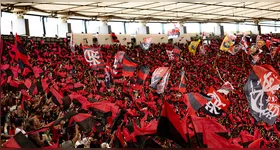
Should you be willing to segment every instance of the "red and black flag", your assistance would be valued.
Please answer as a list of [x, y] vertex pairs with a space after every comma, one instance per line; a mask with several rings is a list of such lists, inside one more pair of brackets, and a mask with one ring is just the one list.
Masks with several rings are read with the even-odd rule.
[[34, 80], [31, 85], [29, 89], [29, 90], [32, 95], [34, 95], [38, 94], [38, 88], [36, 82], [36, 80]]
[[63, 104], [62, 98], [64, 97], [59, 93], [58, 92], [54, 87], [50, 87], [50, 91], [52, 100], [57, 106], [59, 106]]
[[279, 89], [280, 85], [280, 80], [279, 76], [277, 72], [272, 66], [268, 65], [264, 64], [266, 65], [254, 66], [253, 67], [253, 71], [251, 72], [249, 77], [244, 87], [245, 94], [248, 102], [249, 103], [250, 111], [251, 114], [256, 120], [258, 122], [262, 120], [271, 125], [275, 123], [276, 120], [279, 116], [279, 110], [280, 108], [278, 102], [277, 104], [277, 99], [274, 93]]
[[184, 100], [185, 98], [184, 102], [188, 107], [188, 111], [190, 115], [195, 115], [198, 110], [211, 100], [213, 99], [211, 98], [199, 93], [187, 93], [189, 94], [184, 94]]
[[140, 90], [139, 89], [144, 85], [146, 79], [149, 74], [150, 69], [146, 66], [144, 65], [142, 65], [139, 70], [137, 74], [136, 85], [136, 89]]
[[15, 41], [17, 52], [16, 50], [16, 55], [15, 59], [19, 64], [19, 65], [22, 70], [23, 71], [26, 67], [30, 70], [32, 70], [32, 68], [28, 60], [28, 56], [26, 50], [25, 50], [23, 45], [21, 41], [20, 40], [19, 36], [16, 33]]
[[136, 148], [135, 141], [134, 143], [133, 138], [130, 133], [126, 127], [125, 128], [124, 126], [122, 131], [127, 145], [127, 148]]
[[156, 89], [158, 94], [159, 94], [163, 93], [166, 86], [167, 85], [170, 74], [170, 68], [168, 67], [160, 67], [158, 68], [154, 71], [152, 75], [151, 83], [152, 84], [148, 85], [154, 89]]
[[115, 54], [115, 58], [114, 63], [112, 69], [112, 73], [111, 73], [114, 78], [118, 78], [122, 77], [123, 66], [122, 65], [122, 60], [125, 54], [125, 53], [124, 51], [120, 51]]
[[[206, 139], [207, 134], [205, 132], [211, 131], [212, 132], [219, 135], [220, 136], [229, 138], [228, 137], [228, 132], [225, 127], [213, 120], [208, 118], [201, 117], [197, 117], [194, 115], [192, 115], [191, 118], [192, 123], [195, 134], [197, 141], [198, 144], [200, 148], [206, 148], [207, 144], [207, 139]], [[206, 129], [210, 129], [208, 131], [204, 130]]]
[[171, 140], [172, 140], [178, 144], [183, 147], [187, 147], [188, 144], [187, 139], [180, 121], [179, 117], [172, 109], [170, 105], [166, 102], [165, 101], [164, 106], [161, 115], [159, 119], [157, 130], [157, 135], [165, 137]]
[[84, 51], [84, 56], [86, 61], [89, 63], [93, 70], [97, 70], [105, 68], [105, 64], [102, 53], [101, 54], [100, 48], [86, 48]]
[[86, 133], [90, 132], [94, 126], [97, 122], [95, 120], [92, 115], [88, 114], [80, 113], [72, 117], [72, 118], [76, 123], [79, 127], [80, 129]]
[[122, 75], [126, 77], [132, 77], [134, 74], [134, 72], [136, 68], [138, 65], [135, 61], [128, 56], [129, 55], [124, 54], [124, 57], [122, 61], [123, 67]]
[[222, 113], [222, 111], [226, 111], [226, 110], [229, 106], [230, 105], [230, 101], [229, 101], [219, 93], [212, 87], [210, 87], [210, 88], [207, 95], [213, 99], [207, 103], [206, 104], [203, 108], [202, 111], [207, 114], [213, 116], [220, 116]]
[[179, 92], [184, 93], [186, 92], [186, 84], [185, 71], [182, 71], [181, 74], [181, 78], [178, 90]]
[[19, 132], [11, 138], [6, 142], [2, 145], [6, 148], [38, 148], [34, 143], [25, 136], [22, 132]]
[[119, 110], [119, 107], [113, 103], [103, 102], [96, 102], [92, 103], [89, 103], [85, 106], [87, 110], [88, 109], [92, 111], [92, 115], [96, 116], [99, 119], [101, 119], [101, 123], [105, 124], [108, 120], [107, 121], [108, 117], [116, 118], [114, 117], [116, 117]]
[[173, 61], [178, 62], [180, 60], [180, 56], [181, 52], [179, 48], [177, 47], [174, 48], [174, 49], [170, 51], [166, 49], [166, 51], [170, 61]]
[[118, 127], [117, 132], [116, 130], [115, 137], [116, 137], [114, 143], [113, 144], [115, 148], [124, 148], [125, 146], [125, 141], [121, 131], [121, 127]]

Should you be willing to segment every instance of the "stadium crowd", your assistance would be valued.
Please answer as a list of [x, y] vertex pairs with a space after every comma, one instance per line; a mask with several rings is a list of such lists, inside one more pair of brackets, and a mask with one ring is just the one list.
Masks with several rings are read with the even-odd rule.
[[[98, 71], [93, 70], [85, 60], [82, 46], [76, 46], [74, 55], [66, 41], [62, 44], [56, 43], [46, 44], [42, 41], [37, 42], [27, 39], [21, 39], [28, 56], [33, 72], [24, 72], [14, 59], [16, 48], [12, 41], [4, 41], [1, 64], [1, 133], [2, 145], [20, 131], [38, 147], [60, 147], [64, 148], [99, 147], [123, 147], [119, 142], [117, 133], [119, 126], [126, 126], [131, 134], [136, 126], [141, 127], [147, 125], [160, 117], [163, 101], [166, 100], [173, 108], [182, 121], [187, 114], [188, 107], [183, 103], [183, 94], [177, 91], [180, 81], [180, 74], [183, 67], [186, 72], [186, 80], [187, 92], [206, 92], [211, 86], [218, 90], [224, 83], [219, 77], [216, 68], [217, 67], [223, 79], [230, 82], [235, 89], [225, 96], [231, 103], [229, 108], [221, 116], [213, 117], [207, 115], [200, 111], [196, 112], [198, 116], [211, 118], [227, 128], [229, 135], [229, 141], [242, 147], [248, 147], [241, 138], [241, 134], [245, 133], [258, 138], [262, 138], [266, 141], [261, 147], [274, 148], [280, 147], [280, 119], [278, 118], [272, 127], [264, 122], [256, 123], [250, 113], [249, 107], [243, 89], [252, 67], [251, 59], [243, 50], [234, 55], [219, 50], [219, 41], [215, 46], [214, 41], [206, 47], [206, 53], [202, 54], [198, 49], [194, 56], [189, 52], [187, 44], [176, 45], [182, 50], [179, 62], [175, 63], [170, 61], [165, 49], [172, 49], [173, 45], [169, 44], [152, 44], [148, 50], [143, 50], [138, 46], [125, 46], [117, 44], [111, 45], [101, 45], [101, 51], [106, 65], [112, 67], [114, 62], [114, 55], [119, 51], [123, 51], [140, 65], [145, 65], [151, 70], [142, 90], [134, 90], [133, 86], [136, 81], [136, 73], [132, 78], [124, 77], [114, 79], [111, 86], [107, 88], [105, 82], [103, 69]], [[127, 111], [116, 128], [113, 121], [118, 117], [118, 111], [111, 111], [111, 115], [106, 115], [105, 121], [96, 113], [89, 109], [85, 110], [79, 102], [72, 99], [67, 106], [63, 105], [58, 106], [50, 93], [51, 85], [55, 86], [59, 93], [64, 97], [74, 93], [81, 95], [92, 103], [101, 102], [111, 103], [118, 108]], [[69, 112], [85, 113], [90, 114], [97, 120], [90, 132], [84, 132], [76, 123], [68, 123], [71, 119], [61, 121], [58, 125], [52, 126], [43, 132], [38, 132], [31, 134], [24, 134], [36, 130], [62, 117]], [[131, 146], [125, 136], [125, 147], [153, 147], [154, 143], [166, 148], [180, 147], [171, 140], [155, 135], [147, 135], [136, 138]], [[149, 86], [153, 72], [157, 67], [172, 66], [171, 73], [164, 94], [158, 94]], [[279, 72], [280, 68], [280, 54], [276, 55], [272, 61], [270, 54], [262, 53], [258, 64], [269, 64]], [[189, 134], [191, 141], [196, 134], [189, 128]], [[68, 88], [69, 84], [76, 84], [84, 86]], [[23, 102], [23, 97], [29, 97]], [[48, 86], [43, 86], [46, 81]], [[280, 96], [279, 92], [275, 94]]]

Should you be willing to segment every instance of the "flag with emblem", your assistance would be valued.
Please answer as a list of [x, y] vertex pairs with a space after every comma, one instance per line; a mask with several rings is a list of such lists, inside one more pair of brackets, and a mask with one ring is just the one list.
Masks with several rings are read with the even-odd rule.
[[100, 48], [86, 48], [84, 51], [84, 56], [86, 61], [89, 63], [93, 70], [95, 70], [104, 69], [105, 67], [104, 59], [103, 58], [102, 54], [100, 50]]
[[198, 41], [192, 41], [188, 47], [190, 54], [191, 52], [193, 56], [194, 54], [195, 56], [197, 48], [200, 42], [200, 38]]
[[279, 115], [280, 110], [279, 103], [276, 96], [274, 95], [277, 90], [279, 89], [280, 85], [280, 80], [279, 76], [277, 72], [272, 66], [266, 64], [264, 65], [257, 65], [253, 66], [253, 70], [250, 74], [248, 79], [244, 87], [245, 94], [250, 108], [250, 112], [253, 117], [258, 121], [264, 121], [270, 125], [274, 124]]

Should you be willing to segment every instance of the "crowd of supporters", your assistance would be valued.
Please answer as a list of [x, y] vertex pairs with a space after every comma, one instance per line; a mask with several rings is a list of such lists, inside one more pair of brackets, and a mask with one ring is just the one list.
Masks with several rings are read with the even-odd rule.
[[[272, 127], [263, 122], [256, 123], [250, 113], [248, 102], [245, 96], [243, 88], [252, 68], [251, 58], [243, 50], [234, 55], [219, 50], [219, 42], [213, 42], [206, 49], [206, 54], [201, 54], [198, 49], [195, 56], [189, 53], [187, 44], [180, 44], [181, 54], [179, 62], [170, 62], [165, 49], [172, 49], [173, 45], [167, 44], [152, 44], [148, 50], [143, 50], [138, 46], [123, 46], [118, 44], [101, 46], [101, 51], [106, 65], [112, 67], [114, 60], [114, 55], [119, 51], [125, 51], [128, 56], [137, 62], [138, 66], [145, 65], [150, 68], [150, 72], [141, 90], [135, 90], [131, 87], [136, 83], [136, 71], [134, 77], [122, 77], [118, 79], [113, 79], [110, 88], [106, 88], [103, 69], [98, 71], [92, 70], [90, 65], [85, 60], [82, 46], [75, 46], [75, 55], [71, 50], [66, 41], [62, 44], [56, 43], [46, 44], [42, 41], [34, 42], [28, 39], [22, 39], [23, 46], [27, 53], [33, 72], [25, 73], [14, 59], [16, 48], [12, 41], [4, 41], [1, 64], [1, 135], [2, 143], [9, 140], [20, 131], [38, 147], [45, 147], [58, 145], [63, 148], [98, 147], [123, 147], [118, 141], [117, 128], [124, 126], [130, 129], [136, 125], [140, 127], [142, 123], [147, 124], [155, 119], [159, 120], [164, 99], [173, 107], [175, 112], [183, 119], [188, 113], [188, 108], [183, 102], [183, 94], [177, 91], [180, 81], [180, 74], [183, 67], [186, 72], [186, 79], [187, 92], [206, 92], [211, 86], [218, 90], [224, 83], [218, 75], [216, 68], [218, 68], [223, 80], [228, 81], [233, 85], [234, 90], [225, 96], [231, 103], [227, 111], [223, 112], [223, 116], [215, 117], [208, 116], [199, 110], [196, 114], [201, 117], [208, 117], [225, 126], [229, 133], [229, 141], [247, 147], [241, 140], [241, 133], [246, 132], [250, 135], [265, 139], [263, 146], [269, 148], [280, 147], [280, 122], [279, 117]], [[111, 103], [119, 108], [118, 112], [113, 110], [110, 115], [103, 116], [90, 110], [82, 109], [80, 102], [72, 99], [68, 105], [57, 105], [50, 91], [52, 86], [56, 87], [57, 91], [64, 97], [74, 93], [86, 97], [89, 102], [93, 103], [102, 102]], [[76, 124], [70, 123], [70, 119], [61, 121], [58, 125], [49, 127], [47, 131], [25, 134], [39, 129], [62, 117], [69, 112], [73, 112], [91, 114], [96, 119], [90, 132], [85, 132]], [[157, 67], [172, 66], [171, 73], [164, 94], [158, 94], [149, 86], [153, 72]], [[137, 136], [133, 147], [153, 147], [153, 142], [165, 148], [180, 147], [175, 143], [168, 139], [155, 135]], [[279, 74], [280, 66], [280, 55], [275, 55], [272, 60], [270, 54], [263, 51], [257, 64], [270, 64]], [[124, 119], [120, 119], [119, 127], [114, 127], [114, 120], [118, 118], [119, 110], [125, 110]], [[83, 86], [69, 90], [68, 85], [77, 83]], [[131, 147], [126, 137], [124, 147]], [[48, 87], [44, 87], [42, 82], [48, 82]], [[22, 102], [24, 96], [28, 97]]]

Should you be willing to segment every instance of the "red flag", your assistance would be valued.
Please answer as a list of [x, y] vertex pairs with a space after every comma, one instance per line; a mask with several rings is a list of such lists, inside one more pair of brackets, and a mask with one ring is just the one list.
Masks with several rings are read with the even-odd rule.
[[[212, 87], [210, 87], [210, 88], [207, 95], [212, 97], [213, 99], [212, 98], [211, 102], [207, 103], [205, 108], [211, 112], [212, 114], [211, 110], [211, 108], [213, 112], [214, 111], [217, 109], [219, 110], [221, 109], [225, 111], [226, 111], [226, 110], [230, 105], [230, 101], [227, 100], [219, 93]], [[215, 107], [217, 108], [214, 108]]]
[[180, 121], [179, 116], [175, 113], [167, 102], [165, 102], [164, 107], [162, 111], [161, 117], [160, 117], [157, 129], [157, 135], [162, 136], [168, 138], [172, 140], [183, 147], [187, 147], [187, 139]]
[[142, 66], [141, 66], [137, 74], [136, 85], [135, 89], [139, 90], [144, 84], [146, 79], [149, 74], [150, 69], [146, 66], [144, 65]]
[[132, 77], [134, 74], [134, 72], [137, 66], [138, 66], [136, 62], [129, 57], [129, 56], [125, 54], [122, 62], [123, 66], [123, 68], [122, 75], [126, 77]]

